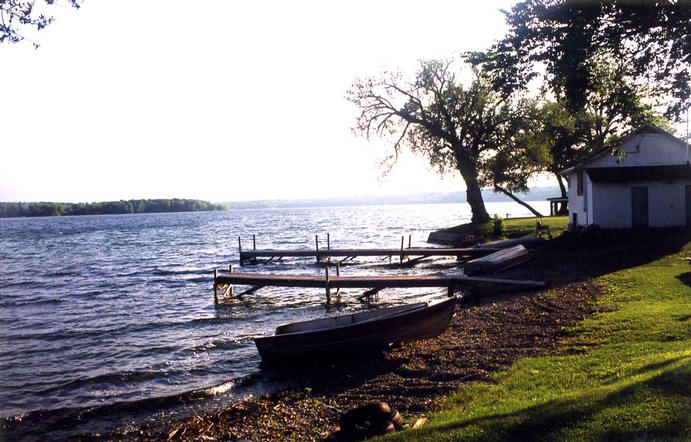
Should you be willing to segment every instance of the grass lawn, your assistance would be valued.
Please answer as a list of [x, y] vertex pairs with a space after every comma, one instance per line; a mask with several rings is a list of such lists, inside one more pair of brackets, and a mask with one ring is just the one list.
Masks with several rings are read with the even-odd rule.
[[[494, 235], [494, 226], [492, 220], [478, 225], [468, 224], [463, 224], [440, 231], [446, 233], [455, 233], [472, 234], [484, 237], [490, 239], [514, 238], [528, 236], [534, 236], [536, 232], [536, 218], [532, 217], [528, 218], [511, 218], [502, 220], [503, 228], [503, 235]], [[569, 221], [568, 216], [557, 216], [553, 217], [542, 217], [543, 226], [549, 226], [551, 234], [555, 237], [566, 231]]]
[[[523, 359], [494, 377], [492, 382], [470, 383], [446, 399], [441, 410], [430, 416], [430, 423], [418, 429], [392, 434], [393, 439], [413, 440], [691, 440], [691, 266], [687, 259], [691, 254], [688, 232], [677, 233], [675, 249], [661, 248], [667, 236], [624, 243], [628, 248], [622, 264], [615, 271], [606, 270], [593, 280], [602, 288], [603, 295], [598, 301], [601, 311], [567, 332], [558, 347], [544, 355]], [[516, 220], [515, 230], [531, 225], [535, 220]], [[580, 258], [593, 261], [585, 250]], [[599, 250], [608, 256], [619, 252], [603, 252]], [[554, 218], [560, 224], [566, 221]]]

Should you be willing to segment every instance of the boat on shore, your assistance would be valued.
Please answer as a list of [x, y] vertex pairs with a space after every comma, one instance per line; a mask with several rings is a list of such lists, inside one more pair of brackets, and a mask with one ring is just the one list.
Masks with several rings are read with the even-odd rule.
[[311, 360], [326, 361], [336, 360], [356, 351], [382, 349], [392, 344], [438, 336], [447, 328], [455, 309], [456, 298], [452, 297], [436, 303], [419, 303], [365, 312], [287, 324], [277, 327], [275, 335], [255, 338], [255, 343], [265, 365], [285, 364]]

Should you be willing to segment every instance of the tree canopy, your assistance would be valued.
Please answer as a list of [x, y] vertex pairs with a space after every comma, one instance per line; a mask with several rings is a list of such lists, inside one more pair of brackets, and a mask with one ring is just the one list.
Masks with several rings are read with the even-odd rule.
[[691, 0], [656, 0], [642, 1], [620, 0], [524, 0], [505, 13], [510, 32], [487, 53], [473, 53], [474, 62], [483, 62], [495, 75], [494, 87], [506, 94], [525, 87], [539, 72], [538, 66], [544, 66], [549, 84], [556, 96], [563, 97], [571, 110], [581, 110], [586, 104], [588, 91], [595, 87], [594, 69], [601, 58], [618, 61], [625, 70], [621, 73], [640, 85], [645, 84], [653, 87], [657, 104], [665, 107], [666, 116], [679, 118], [683, 110], [689, 105], [691, 96]]
[[[453, 60], [441, 61], [422, 61], [413, 80], [406, 80], [401, 73], [383, 73], [379, 76], [356, 80], [346, 97], [361, 110], [353, 132], [369, 139], [373, 136], [381, 137], [391, 143], [392, 151], [383, 162], [385, 170], [391, 167], [402, 149], [423, 155], [439, 173], [458, 171], [466, 184], [467, 201], [472, 210], [472, 222], [482, 222], [489, 219], [480, 190], [485, 185], [510, 191], [526, 189], [528, 176], [533, 172], [532, 161], [516, 162], [516, 157], [528, 158], [528, 153], [537, 158], [533, 149], [537, 144], [525, 143], [521, 138], [526, 132], [525, 110], [530, 106], [526, 100], [504, 98], [494, 91], [484, 77], [475, 70], [473, 82], [465, 88], [459, 81]], [[510, 172], [502, 165], [510, 159], [515, 167]]]
[[[25, 31], [32, 29], [42, 30], [53, 21], [53, 18], [42, 11], [42, 7], [53, 5], [61, 0], [47, 0], [39, 1], [38, 9], [35, 1], [9, 0], [0, 0], [0, 43], [17, 43], [26, 39]], [[75, 9], [80, 7], [81, 0], [63, 0]], [[37, 43], [32, 41], [33, 47], [38, 47]]]

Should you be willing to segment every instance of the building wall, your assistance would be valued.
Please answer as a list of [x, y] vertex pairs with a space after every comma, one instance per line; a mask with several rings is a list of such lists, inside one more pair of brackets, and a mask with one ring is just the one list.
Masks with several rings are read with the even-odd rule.
[[687, 163], [687, 155], [686, 148], [670, 137], [659, 133], [644, 133], [633, 136], [625, 141], [622, 146], [622, 150], [626, 155], [622, 158], [620, 163], [617, 163], [617, 158], [609, 154], [605, 154], [589, 161], [586, 167], [615, 167], [664, 165], [683, 164]]
[[569, 222], [573, 223], [573, 214], [577, 213], [577, 224], [583, 226], [590, 224], [591, 218], [588, 208], [592, 206], [592, 184], [586, 173], [583, 174], [584, 183], [583, 184], [583, 195], [577, 195], [577, 173], [575, 172], [567, 175], [568, 183], [568, 195], [569, 201], [568, 205], [569, 213]]
[[649, 227], [658, 227], [684, 226], [686, 222], [686, 202], [685, 185], [691, 185], [691, 180], [680, 180], [673, 182], [643, 182], [621, 183], [603, 183], [594, 185], [592, 191], [594, 204], [592, 212], [592, 223], [604, 228], [632, 228], [631, 195], [631, 187], [636, 186], [648, 186], [648, 205]]

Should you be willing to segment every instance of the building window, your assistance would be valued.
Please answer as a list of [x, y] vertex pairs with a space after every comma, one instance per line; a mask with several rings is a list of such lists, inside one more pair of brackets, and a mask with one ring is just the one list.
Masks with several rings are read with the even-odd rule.
[[583, 193], [583, 170], [578, 170], [577, 173], [577, 195], [582, 197]]

